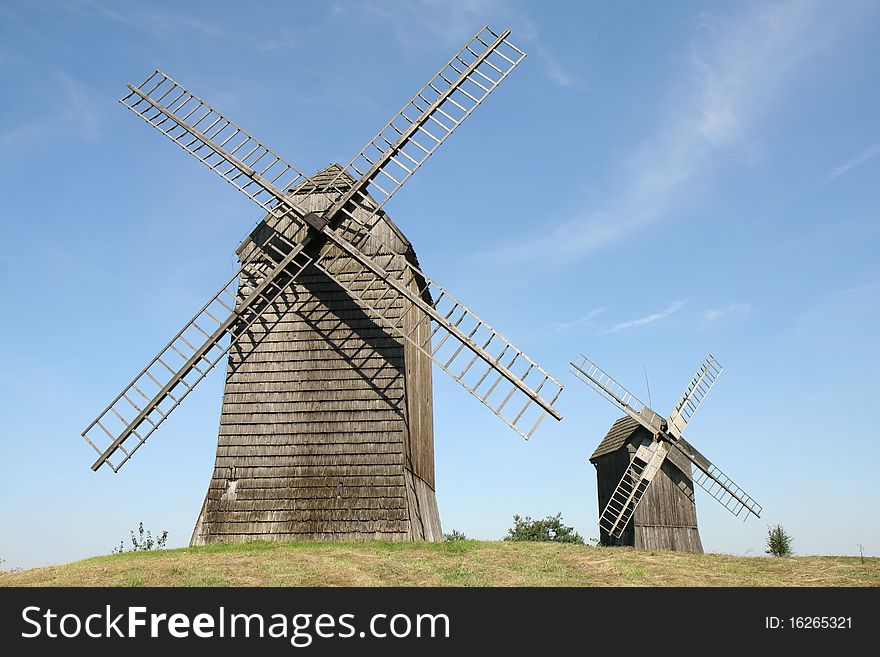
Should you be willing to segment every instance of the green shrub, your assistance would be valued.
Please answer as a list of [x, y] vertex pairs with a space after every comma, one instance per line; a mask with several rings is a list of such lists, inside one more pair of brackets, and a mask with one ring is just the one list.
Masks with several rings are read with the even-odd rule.
[[562, 516], [561, 512], [555, 515], [551, 515], [542, 520], [533, 520], [529, 515], [524, 518], [514, 514], [514, 526], [508, 530], [508, 535], [502, 540], [509, 541], [542, 541], [581, 544], [585, 544], [583, 538], [575, 532], [573, 527], [565, 526], [562, 522]]
[[451, 533], [444, 534], [444, 541], [447, 542], [461, 541], [468, 540], [468, 537], [464, 533], [457, 530], [453, 529]]

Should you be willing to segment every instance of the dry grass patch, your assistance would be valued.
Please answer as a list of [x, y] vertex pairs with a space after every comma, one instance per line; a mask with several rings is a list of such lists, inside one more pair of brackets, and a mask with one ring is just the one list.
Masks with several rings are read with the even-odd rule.
[[388, 543], [368, 541], [339, 543], [272, 543], [260, 542], [119, 554], [92, 558], [69, 564], [12, 573], [0, 573], [0, 586], [880, 586], [880, 559], [852, 557], [797, 557], [779, 558], [639, 551], [628, 548], [610, 548], [548, 543], [458, 541], [447, 543]]

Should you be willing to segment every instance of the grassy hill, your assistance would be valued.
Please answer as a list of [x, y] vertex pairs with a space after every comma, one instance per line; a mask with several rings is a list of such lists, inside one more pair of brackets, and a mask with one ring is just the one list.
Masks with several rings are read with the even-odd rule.
[[463, 541], [437, 544], [364, 542], [334, 543], [253, 543], [131, 553], [103, 556], [58, 566], [0, 574], [0, 586], [440, 586], [880, 586], [880, 558], [838, 557], [739, 557], [715, 554], [698, 555], [673, 552], [644, 552], [626, 548], [607, 548], [548, 543], [521, 543]]

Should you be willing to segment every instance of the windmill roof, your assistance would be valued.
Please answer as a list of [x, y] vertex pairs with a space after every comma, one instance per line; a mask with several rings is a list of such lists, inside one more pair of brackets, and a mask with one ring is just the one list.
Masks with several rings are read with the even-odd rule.
[[[346, 191], [356, 182], [340, 164], [334, 162], [313, 174], [307, 179], [288, 191], [295, 194], [307, 194], [322, 189], [327, 185], [335, 180], [337, 188], [341, 191]], [[384, 211], [380, 211], [380, 215], [398, 238], [402, 241], [406, 248], [412, 249], [412, 245], [399, 228]], [[375, 202], [368, 194], [368, 198]]]
[[300, 183], [287, 191], [294, 193], [309, 193], [322, 188], [342, 174], [337, 182], [339, 189], [343, 191], [349, 189], [355, 181], [345, 170], [339, 163], [331, 163], [330, 165], [316, 172]]
[[624, 416], [615, 421], [605, 436], [596, 448], [590, 458], [590, 461], [594, 461], [599, 458], [620, 449], [625, 446], [630, 437], [637, 431], [642, 428], [642, 425], [632, 418], [628, 416]]
[[[339, 163], [331, 163], [330, 165], [318, 171], [302, 182], [290, 189], [286, 190], [289, 194], [300, 195], [306, 195], [323, 189], [331, 182], [336, 181], [336, 187], [342, 191], [350, 189], [356, 182]], [[401, 243], [406, 253], [406, 257], [420, 272], [421, 268], [416, 252], [411, 243], [398, 227], [384, 211], [380, 210], [377, 216]], [[236, 250], [236, 254], [240, 256], [251, 240], [254, 233], [264, 224], [262, 222], [247, 236], [243, 239]], [[431, 291], [424, 283], [424, 279], [420, 279], [420, 287], [423, 287], [422, 296], [429, 303], [433, 303]], [[374, 199], [367, 194], [367, 197], [375, 203]]]

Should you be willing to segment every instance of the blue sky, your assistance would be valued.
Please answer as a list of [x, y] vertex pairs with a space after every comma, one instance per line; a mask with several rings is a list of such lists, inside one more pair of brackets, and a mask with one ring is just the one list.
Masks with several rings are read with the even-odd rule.
[[759, 555], [769, 524], [782, 523], [802, 554], [880, 554], [880, 529], [875, 503], [880, 304], [880, 120], [880, 6], [877, 2], [681, 3], [354, 2], [237, 3], [7, 2], [0, 3], [0, 209], [0, 280], [6, 293], [0, 339], [7, 347], [0, 372], [0, 556], [8, 567], [55, 563], [107, 552], [140, 521], [153, 530], [168, 529], [173, 546], [187, 543], [212, 470], [223, 378], [216, 370], [119, 474], [90, 472], [93, 453], [78, 433], [234, 270], [233, 249], [260, 216], [257, 206], [117, 104], [126, 87], [159, 67], [204, 97], [306, 172], [349, 159], [483, 23], [510, 30], [528, 57], [385, 208], [413, 241], [424, 269], [563, 381], [562, 423], [546, 422], [527, 444], [441, 372], [434, 371], [437, 493], [444, 528], [487, 539], [503, 536], [513, 514], [542, 516], [559, 511], [587, 538], [597, 536], [595, 473], [587, 458], [618, 413], [567, 372], [569, 361], [582, 350], [646, 401], [645, 369], [655, 410], [668, 413], [706, 352], [716, 353], [726, 370], [690, 426], [687, 438], [765, 507], [763, 517], [743, 524], [698, 490], [698, 514], [707, 551]]

